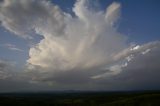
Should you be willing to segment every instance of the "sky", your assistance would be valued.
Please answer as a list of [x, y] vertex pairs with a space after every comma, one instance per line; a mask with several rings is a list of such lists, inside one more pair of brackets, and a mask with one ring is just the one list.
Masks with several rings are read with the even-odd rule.
[[160, 88], [160, 39], [159, 31], [160, 25], [159, 19], [160, 19], [160, 0], [101, 0], [0, 0], [0, 92], [38, 91], [70, 90], [105, 90], [109, 91], [116, 90], [159, 90]]

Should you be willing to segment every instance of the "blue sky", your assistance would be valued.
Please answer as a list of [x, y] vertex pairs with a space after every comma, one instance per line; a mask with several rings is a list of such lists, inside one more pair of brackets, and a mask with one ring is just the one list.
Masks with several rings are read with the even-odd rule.
[[[46, 0], [11, 0], [13, 1], [4, 0], [0, 2], [0, 79], [0, 83], [3, 87], [0, 91], [6, 91], [23, 90], [20, 88], [25, 88], [25, 90], [64, 90], [68, 89], [91, 90], [122, 90], [145, 89], [160, 89], [159, 83], [160, 83], [159, 74], [160, 64], [160, 21], [160, 0], [53, 0], [49, 2]], [[9, 88], [6, 90], [7, 86], [13, 86], [13, 89]], [[14, 88], [14, 84], [19, 85]]]

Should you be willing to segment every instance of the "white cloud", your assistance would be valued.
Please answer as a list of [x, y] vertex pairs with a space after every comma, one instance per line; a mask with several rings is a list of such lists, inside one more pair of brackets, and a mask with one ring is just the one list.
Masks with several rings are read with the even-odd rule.
[[61, 33], [63, 28], [61, 27], [65, 26], [63, 24], [63, 15], [59, 8], [57, 6], [53, 6], [49, 1], [43, 0], [3, 0], [5, 1], [0, 4], [0, 21], [2, 22], [2, 26], [3, 26], [7, 29], [15, 34], [25, 38], [32, 38], [33, 33], [42, 34], [42, 35], [49, 34], [56, 35], [57, 33]]
[[[111, 66], [108, 70], [110, 71], [107, 71], [104, 73], [90, 77], [93, 79], [97, 79], [102, 78], [111, 77], [111, 76], [119, 74], [122, 70], [121, 68], [124, 66], [116, 65]], [[107, 69], [106, 68], [106, 70], [107, 70]]]
[[[96, 11], [92, 8], [88, 8], [89, 1], [85, 0], [77, 0], [74, 6], [73, 11], [76, 16], [72, 16], [71, 14], [63, 12], [59, 7], [46, 0], [4, 0], [4, 2], [0, 3], [0, 20], [5, 28], [17, 35], [26, 38], [31, 38], [38, 35], [43, 36], [43, 39], [38, 43], [30, 48], [29, 53], [29, 58], [27, 61], [27, 74], [32, 77], [31, 79], [35, 81], [45, 81], [50, 83], [72, 84], [86, 84], [91, 83], [97, 84], [96, 80], [97, 81], [108, 82], [103, 79], [109, 78], [114, 79], [114, 76], [122, 75], [123, 71], [132, 65], [134, 59], [135, 60], [140, 56], [145, 57], [147, 54], [152, 53], [152, 49], [159, 48], [160, 42], [158, 41], [147, 43], [148, 44], [130, 46], [127, 43], [125, 35], [120, 34], [117, 30], [115, 26], [118, 19], [120, 15], [120, 3], [114, 2], [110, 5], [108, 7], [105, 12], [103, 11]], [[8, 47], [13, 48], [13, 45]]]
[[120, 9], [121, 5], [119, 3], [115, 2], [113, 2], [112, 5], [110, 5], [107, 9], [105, 16], [106, 23], [107, 22], [108, 22], [113, 25], [115, 23], [113, 22], [117, 22], [115, 21], [119, 18], [120, 14]]
[[62, 37], [58, 37], [46, 35], [43, 35], [46, 37], [35, 47], [30, 49], [30, 58], [28, 62], [34, 65], [40, 65], [38, 66], [53, 68], [53, 70], [70, 70], [78, 67], [83, 69], [84, 68], [88, 68], [93, 67], [99, 65], [103, 65], [105, 61], [106, 62], [110, 61], [112, 54], [117, 52], [121, 50], [125, 47], [126, 47], [125, 38], [117, 32], [115, 30], [111, 25], [106, 22], [105, 23], [105, 18], [104, 14], [100, 14], [93, 11], [91, 11], [87, 10], [87, 7], [83, 9], [84, 4], [85, 0], [84, 2], [83, 0], [76, 3], [74, 9], [75, 13], [78, 17], [66, 17], [66, 25], [64, 34]]
[[38, 65], [42, 67], [47, 67], [53, 70], [71, 70], [75, 68], [89, 68], [102, 66], [111, 61], [112, 61], [112, 55], [122, 50], [127, 46], [126, 44], [125, 37], [118, 33], [112, 24], [109, 23], [115, 23], [118, 18], [119, 11], [120, 5], [119, 3], [114, 3], [108, 7], [106, 13], [102, 12], [103, 11], [98, 12], [87, 8], [87, 4], [86, 0], [81, 0], [77, 1], [73, 10], [77, 17], [73, 17], [70, 15], [61, 11], [58, 7], [44, 0], [40, 1], [36, 0], [35, 1], [29, 0], [20, 0], [22, 1], [14, 0], [12, 1], [6, 0], [1, 4], [0, 19], [2, 21], [2, 25], [7, 29], [16, 34], [23, 37], [32, 37], [27, 35], [34, 32], [45, 37], [36, 46], [31, 48], [29, 54], [30, 57], [27, 62], [33, 65]]
[[[67, 15], [64, 16], [65, 22], [64, 20], [65, 26], [62, 28], [65, 28], [63, 33], [60, 33], [63, 35], [58, 35], [54, 36], [54, 32], [52, 33], [47, 34], [43, 35], [44, 39], [39, 42], [36, 46], [31, 48], [29, 54], [30, 58], [28, 59], [28, 63], [33, 66], [37, 66], [41, 67], [41, 71], [43, 71], [43, 73], [47, 73], [48, 73], [47, 77], [54, 77], [49, 79], [54, 79], [54, 78], [57, 73], [60, 78], [61, 78], [61, 73], [64, 79], [66, 77], [62, 74], [73, 73], [75, 69], [76, 72], [80, 74], [79, 70], [83, 70], [82, 73], [86, 73], [88, 80], [92, 74], [92, 70], [101, 70], [109, 64], [114, 63], [115, 60], [113, 58], [114, 55], [120, 52], [125, 48], [127, 47], [126, 40], [125, 36], [124, 36], [117, 32], [114, 26], [109, 23], [115, 23], [116, 21], [115, 19], [111, 20], [111, 18], [107, 20], [106, 18], [106, 14], [108, 14], [107, 17], [110, 17], [109, 14], [115, 16], [116, 19], [116, 14], [120, 6], [120, 4], [116, 3], [111, 4], [111, 6], [107, 9], [106, 13], [102, 12], [103, 11], [98, 12], [93, 10], [89, 10], [87, 7], [87, 2], [82, 0], [83, 1], [78, 1], [73, 9], [76, 15], [76, 17], [74, 17]], [[44, 74], [42, 79], [46, 79], [48, 78], [44, 78]]]
[[19, 48], [15, 45], [13, 44], [7, 43], [2, 45], [10, 50], [15, 51], [23, 52], [23, 50]]
[[144, 51], [141, 53], [144, 55], [150, 51], [152, 49], [148, 49]]

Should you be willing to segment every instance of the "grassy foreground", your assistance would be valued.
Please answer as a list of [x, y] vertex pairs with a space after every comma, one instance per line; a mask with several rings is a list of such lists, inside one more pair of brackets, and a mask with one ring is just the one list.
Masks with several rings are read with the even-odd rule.
[[43, 93], [6, 93], [0, 94], [0, 106], [160, 106], [160, 91], [143, 91], [139, 92], [61, 92], [55, 93], [57, 92]]

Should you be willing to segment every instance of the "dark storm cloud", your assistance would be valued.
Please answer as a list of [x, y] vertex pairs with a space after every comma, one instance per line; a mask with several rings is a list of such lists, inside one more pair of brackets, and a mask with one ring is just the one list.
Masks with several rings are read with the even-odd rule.
[[160, 80], [160, 45], [157, 45], [157, 47], [153, 48], [152, 49], [150, 52], [144, 55], [142, 54], [140, 54], [133, 59], [133, 60], [129, 62], [127, 67], [122, 68], [122, 72], [114, 76], [112, 76], [97, 80], [96, 83], [100, 83], [98, 84], [105, 87], [105, 89], [123, 90], [126, 89], [130, 90], [145, 89], [160, 89], [160, 84], [159, 86]]

